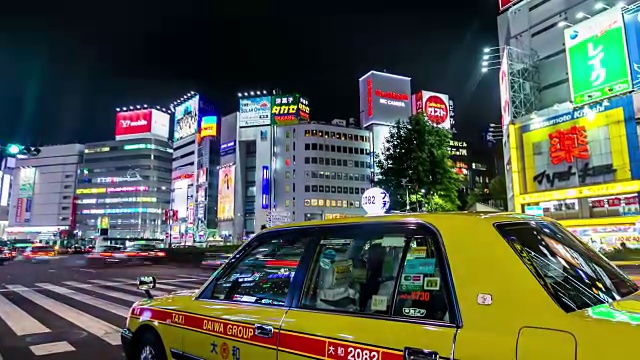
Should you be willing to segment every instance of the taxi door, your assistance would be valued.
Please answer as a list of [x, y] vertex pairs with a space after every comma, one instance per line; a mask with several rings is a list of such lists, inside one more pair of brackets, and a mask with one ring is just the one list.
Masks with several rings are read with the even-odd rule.
[[259, 235], [232, 257], [205, 287], [189, 306], [188, 312], [199, 318], [199, 322], [193, 322], [196, 326], [183, 334], [182, 355], [189, 358], [206, 359], [239, 360], [247, 359], [276, 360], [277, 353], [278, 330], [293, 296], [289, 289], [301, 259], [311, 241], [297, 230], [273, 230]]
[[278, 360], [295, 360], [309, 358], [352, 360], [428, 359], [453, 358], [453, 343], [460, 319], [453, 294], [448, 270], [443, 259], [443, 248], [436, 232], [422, 222], [400, 223], [381, 222], [350, 225], [339, 225], [326, 228], [316, 240], [313, 259], [306, 267], [308, 273], [293, 285], [296, 289], [291, 309], [284, 318], [279, 336]]

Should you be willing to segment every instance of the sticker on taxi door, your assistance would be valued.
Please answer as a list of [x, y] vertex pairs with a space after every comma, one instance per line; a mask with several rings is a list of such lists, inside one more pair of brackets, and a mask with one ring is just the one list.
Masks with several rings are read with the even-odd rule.
[[408, 274], [402, 276], [400, 284], [400, 291], [415, 291], [422, 290], [423, 286], [423, 275], [417, 274], [412, 275]]

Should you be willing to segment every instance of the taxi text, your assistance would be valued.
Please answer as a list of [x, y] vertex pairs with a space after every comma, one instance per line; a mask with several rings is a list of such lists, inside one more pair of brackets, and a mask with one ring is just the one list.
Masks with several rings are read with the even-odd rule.
[[240, 325], [226, 323], [214, 320], [204, 320], [202, 325], [202, 329], [208, 332], [213, 332], [218, 334], [222, 334], [242, 339], [250, 339], [254, 335], [254, 331], [253, 327]]

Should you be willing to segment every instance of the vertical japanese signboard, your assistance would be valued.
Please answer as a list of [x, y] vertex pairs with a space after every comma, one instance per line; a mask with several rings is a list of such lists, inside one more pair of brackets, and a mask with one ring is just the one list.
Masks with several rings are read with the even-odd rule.
[[632, 89], [622, 13], [620, 7], [614, 7], [572, 27], [566, 29], [564, 33], [571, 94], [571, 99], [574, 105], [579, 105], [593, 102], [630, 91]]
[[626, 8], [624, 12], [624, 22], [626, 41], [629, 58], [631, 77], [634, 91], [640, 89], [640, 6]]
[[273, 96], [271, 99], [271, 113], [272, 125], [276, 125], [280, 126], [285, 125], [293, 125], [297, 124], [301, 121], [308, 121], [310, 110], [307, 99], [297, 94], [292, 95], [283, 95]]
[[30, 222], [31, 216], [32, 199], [33, 199], [36, 172], [36, 168], [30, 167], [32, 168], [21, 168], [19, 176], [20, 176], [18, 193], [18, 198], [16, 204], [16, 213], [15, 222], [20, 223], [26, 223]]

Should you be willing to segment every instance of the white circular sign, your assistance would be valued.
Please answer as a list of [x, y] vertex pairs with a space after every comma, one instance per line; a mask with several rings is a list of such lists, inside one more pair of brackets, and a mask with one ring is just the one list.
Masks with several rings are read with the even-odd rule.
[[371, 188], [366, 191], [362, 196], [361, 203], [363, 208], [368, 215], [378, 215], [386, 213], [389, 207], [390, 203], [390, 198], [388, 193], [384, 190], [380, 188]]

